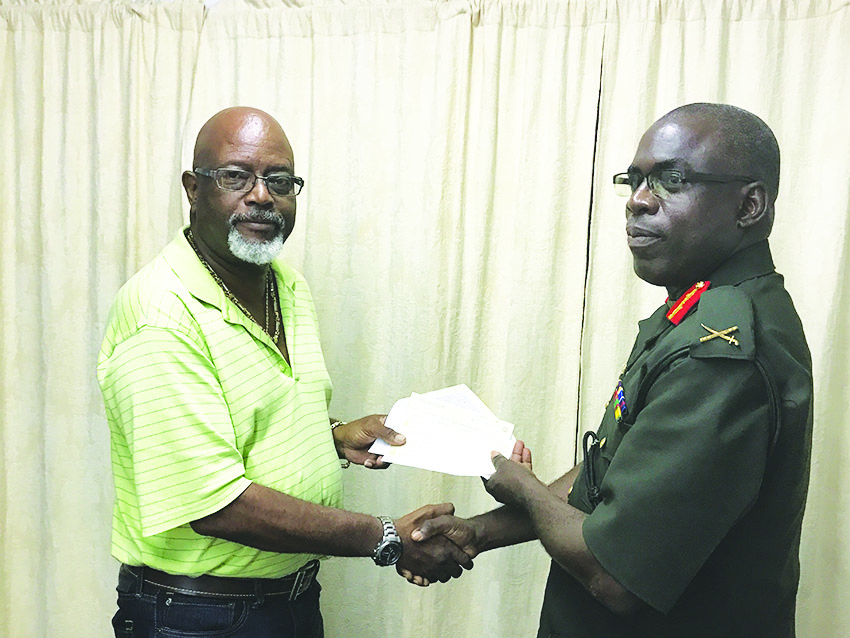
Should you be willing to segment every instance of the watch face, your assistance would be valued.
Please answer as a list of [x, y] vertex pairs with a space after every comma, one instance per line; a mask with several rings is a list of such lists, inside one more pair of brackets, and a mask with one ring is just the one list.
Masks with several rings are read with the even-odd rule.
[[378, 549], [376, 560], [380, 565], [388, 566], [395, 564], [400, 558], [402, 551], [402, 547], [400, 543], [396, 542], [388, 542]]

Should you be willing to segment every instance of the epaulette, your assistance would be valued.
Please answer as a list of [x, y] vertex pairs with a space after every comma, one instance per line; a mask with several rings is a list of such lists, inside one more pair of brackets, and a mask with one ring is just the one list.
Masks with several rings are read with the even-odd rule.
[[695, 311], [686, 323], [690, 345], [690, 356], [694, 358], [716, 358], [755, 359], [755, 351], [754, 312], [750, 296], [739, 288], [732, 286], [721, 286], [707, 291], [702, 295]]
[[698, 302], [700, 298], [708, 289], [710, 285], [710, 281], [699, 281], [692, 286], [675, 301], [672, 304], [670, 309], [666, 314], [667, 319], [675, 325], [679, 325]]

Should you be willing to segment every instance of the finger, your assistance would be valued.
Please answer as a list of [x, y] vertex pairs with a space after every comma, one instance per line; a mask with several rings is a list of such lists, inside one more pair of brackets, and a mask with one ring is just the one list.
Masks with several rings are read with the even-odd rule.
[[455, 513], [455, 506], [450, 501], [445, 503], [437, 504], [435, 508], [436, 511], [439, 511], [439, 515], [445, 515], [450, 516]]
[[416, 521], [423, 521], [429, 519], [437, 518], [441, 516], [454, 514], [455, 509], [453, 504], [449, 502], [445, 503], [433, 504], [424, 505], [413, 512], [411, 514]]
[[533, 466], [532, 459], [532, 453], [530, 449], [526, 447], [523, 451], [522, 456], [522, 463], [531, 467]]
[[372, 457], [366, 459], [363, 464], [367, 469], [378, 470], [383, 470], [389, 468], [392, 464], [383, 461], [383, 456], [377, 456], [373, 455]]
[[413, 577], [413, 573], [406, 569], [400, 569], [400, 568], [397, 570], [399, 574], [400, 575], [407, 580], [411, 581]]
[[494, 467], [497, 471], [502, 463], [508, 460], [501, 454], [497, 451], [491, 451], [491, 459], [493, 463]]
[[462, 575], [463, 571], [460, 565], [453, 565], [449, 567], [446, 570], [448, 578], [445, 580], [441, 580], [441, 582], [446, 582], [453, 578], [458, 578]]
[[523, 457], [523, 453], [526, 448], [525, 447], [523, 441], [517, 440], [514, 445], [511, 455], [511, 460], [517, 462], [522, 462]]
[[463, 572], [463, 571], [459, 565], [454, 565], [447, 567], [440, 572], [438, 580], [442, 583], [445, 583], [449, 581], [453, 578], [459, 578]]
[[470, 570], [473, 566], [473, 562], [469, 555], [459, 547], [450, 541], [448, 541], [450, 555], [455, 564], [450, 568], [454, 572], [456, 569], [458, 577], [462, 573], [462, 569]]

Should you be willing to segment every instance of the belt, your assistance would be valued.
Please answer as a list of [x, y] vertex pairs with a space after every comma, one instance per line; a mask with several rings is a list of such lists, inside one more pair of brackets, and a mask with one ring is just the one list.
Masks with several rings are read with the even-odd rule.
[[142, 580], [143, 584], [150, 585], [173, 592], [187, 595], [232, 598], [249, 598], [269, 596], [286, 596], [290, 602], [305, 592], [312, 584], [319, 570], [319, 560], [312, 560], [295, 572], [284, 577], [273, 579], [234, 578], [203, 575], [196, 577], [181, 575], [174, 575], [145, 566], [135, 566], [123, 565], [122, 567]]

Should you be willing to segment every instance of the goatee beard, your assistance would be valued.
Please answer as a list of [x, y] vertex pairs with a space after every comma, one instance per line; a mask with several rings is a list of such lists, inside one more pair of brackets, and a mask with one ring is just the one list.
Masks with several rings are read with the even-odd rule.
[[[255, 210], [248, 214], [239, 215], [235, 214], [230, 217], [231, 228], [228, 235], [228, 245], [231, 252], [235, 257], [245, 262], [261, 266], [271, 263], [283, 248], [284, 242], [285, 220], [281, 217], [269, 211]], [[271, 240], [248, 240], [236, 229], [236, 223], [246, 221], [271, 222], [276, 224], [277, 232]]]

